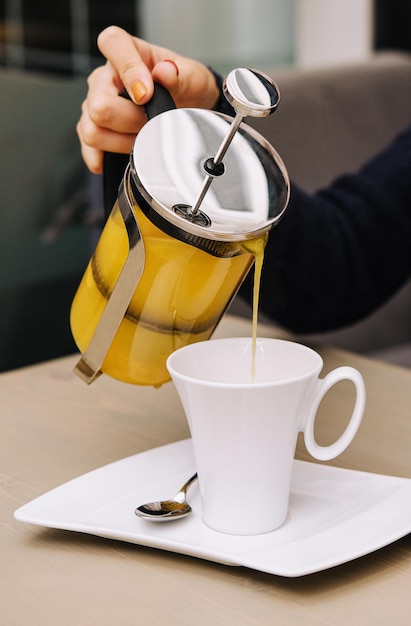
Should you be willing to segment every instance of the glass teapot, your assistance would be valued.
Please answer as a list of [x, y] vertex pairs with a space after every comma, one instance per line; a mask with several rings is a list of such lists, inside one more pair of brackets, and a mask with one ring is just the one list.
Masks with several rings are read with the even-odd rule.
[[112, 210], [72, 303], [70, 321], [73, 336], [82, 355], [74, 370], [86, 383], [91, 383], [101, 372], [127, 383], [158, 386], [169, 380], [165, 359], [177, 348], [210, 337], [253, 263], [256, 242], [264, 243], [268, 232], [279, 220], [288, 204], [289, 182], [286, 170], [278, 154], [262, 136], [241, 122], [246, 115], [264, 117], [275, 110], [279, 101], [278, 87], [268, 77], [254, 70], [239, 68], [230, 73], [223, 85], [224, 94], [237, 113], [234, 118], [213, 111], [198, 109], [176, 109], [168, 93], [157, 84], [153, 98], [146, 107], [148, 121], [138, 134]]

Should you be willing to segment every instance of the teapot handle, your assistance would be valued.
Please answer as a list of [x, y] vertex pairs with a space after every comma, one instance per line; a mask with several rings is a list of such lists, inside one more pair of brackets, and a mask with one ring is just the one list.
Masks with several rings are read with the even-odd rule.
[[[119, 186], [130, 158], [129, 154], [124, 154], [105, 152], [103, 159], [103, 192], [104, 214], [104, 221], [108, 217], [117, 198]], [[153, 96], [144, 106], [146, 114], [148, 120], [165, 111], [177, 108], [170, 94], [162, 85], [155, 83]], [[125, 88], [118, 95], [124, 98], [131, 99]]]
[[152, 97], [144, 106], [145, 111], [147, 116], [147, 119], [150, 120], [157, 115], [166, 111], [177, 108], [169, 92], [163, 86], [158, 83], [154, 83], [154, 92]]

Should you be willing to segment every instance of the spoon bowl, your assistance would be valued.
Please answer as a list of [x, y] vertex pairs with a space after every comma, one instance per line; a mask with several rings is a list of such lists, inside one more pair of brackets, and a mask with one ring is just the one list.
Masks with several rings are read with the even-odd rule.
[[174, 498], [168, 500], [151, 502], [140, 505], [135, 510], [135, 514], [140, 517], [146, 519], [159, 522], [180, 519], [188, 515], [192, 510], [186, 499], [188, 489], [198, 477], [196, 472], [181, 488]]

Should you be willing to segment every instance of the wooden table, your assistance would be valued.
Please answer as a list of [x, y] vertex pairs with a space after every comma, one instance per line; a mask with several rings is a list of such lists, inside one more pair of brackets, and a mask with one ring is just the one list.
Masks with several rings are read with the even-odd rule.
[[[188, 437], [188, 428], [173, 386], [169, 383], [159, 390], [129, 386], [103, 376], [88, 388], [71, 373], [75, 358], [71, 357], [0, 375], [1, 412], [0, 424], [0, 624], [7, 626], [106, 626], [171, 624], [180, 626], [279, 625], [407, 625], [411, 623], [411, 540], [410, 536], [363, 558], [327, 571], [299, 578], [288, 579], [242, 568], [224, 566], [186, 556], [72, 532], [47, 529], [17, 522], [13, 517], [14, 510], [44, 492], [90, 470], [132, 454]], [[411, 478], [411, 371], [329, 348], [321, 350], [327, 370], [341, 364], [351, 364], [361, 371], [366, 381], [368, 396], [366, 414], [359, 433], [349, 449], [332, 463], [344, 467]], [[332, 411], [333, 419], [320, 428], [325, 441], [340, 430], [352, 398], [344, 383], [336, 387], [321, 407], [322, 414]], [[250, 322], [226, 316], [216, 335], [250, 335]], [[279, 336], [277, 331], [261, 326], [259, 335]], [[299, 442], [298, 457], [307, 460], [303, 447]]]

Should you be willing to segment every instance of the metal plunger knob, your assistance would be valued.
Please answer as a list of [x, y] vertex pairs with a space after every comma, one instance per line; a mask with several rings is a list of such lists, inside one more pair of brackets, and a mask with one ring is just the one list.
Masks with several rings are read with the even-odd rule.
[[278, 88], [272, 79], [259, 71], [243, 68], [238, 68], [229, 73], [223, 84], [223, 92], [227, 100], [236, 111], [236, 115], [228, 131], [215, 156], [208, 159], [204, 166], [206, 174], [201, 190], [193, 207], [188, 211], [188, 215], [195, 215], [199, 208], [214, 178], [224, 173], [223, 159], [235, 134], [245, 116], [258, 117], [266, 117], [275, 111], [278, 105], [280, 97]]

